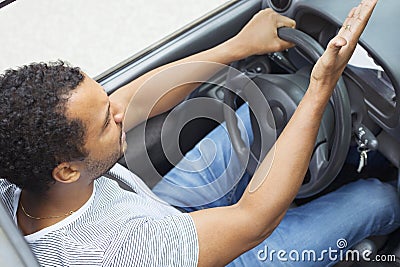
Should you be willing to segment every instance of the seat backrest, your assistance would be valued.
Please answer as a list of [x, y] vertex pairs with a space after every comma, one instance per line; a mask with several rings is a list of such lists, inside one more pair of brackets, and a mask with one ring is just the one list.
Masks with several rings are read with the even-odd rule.
[[21, 233], [15, 224], [0, 198], [0, 266], [5, 267], [40, 267], [36, 259], [25, 240]]

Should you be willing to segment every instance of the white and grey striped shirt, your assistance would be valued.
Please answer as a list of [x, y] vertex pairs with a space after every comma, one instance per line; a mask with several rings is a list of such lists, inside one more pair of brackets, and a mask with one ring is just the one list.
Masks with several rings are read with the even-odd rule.
[[[143, 182], [132, 173], [117, 163], [111, 171], [118, 172], [135, 192], [131, 192], [121, 189], [116, 182], [105, 177], [101, 177], [95, 181], [93, 194], [87, 202], [76, 212], [58, 223], [25, 237], [41, 266], [196, 266], [198, 261], [198, 240], [194, 224], [190, 215], [182, 213], [160, 200], [145, 186]], [[16, 212], [21, 190], [4, 179], [0, 179], [0, 196], [16, 222]]]

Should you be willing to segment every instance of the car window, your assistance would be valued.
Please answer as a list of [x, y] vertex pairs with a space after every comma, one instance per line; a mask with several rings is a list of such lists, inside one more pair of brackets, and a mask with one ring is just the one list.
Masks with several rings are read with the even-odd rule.
[[20, 0], [12, 2], [0, 9], [0, 34], [1, 38], [0, 63], [0, 71], [32, 62], [62, 59], [82, 68], [89, 76], [96, 76], [148, 46], [229, 1], [227, 0], [200, 1], [196, 0], [155, 0], [151, 1], [141, 0], [121, 0], [117, 1], [99, 0], [60, 0], [56, 1], [48, 0]]

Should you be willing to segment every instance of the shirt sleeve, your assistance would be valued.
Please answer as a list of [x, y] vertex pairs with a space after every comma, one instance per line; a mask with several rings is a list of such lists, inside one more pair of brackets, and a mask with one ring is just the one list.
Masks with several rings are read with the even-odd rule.
[[128, 223], [115, 239], [114, 245], [110, 246], [110, 250], [105, 260], [104, 266], [197, 266], [198, 260], [199, 248], [197, 234], [192, 217], [188, 214], [178, 214], [180, 215], [168, 216], [162, 219], [140, 218]]
[[17, 191], [17, 186], [14, 185], [7, 181], [7, 180], [0, 178], [0, 198], [2, 201], [5, 207], [11, 213], [9, 214], [14, 214], [14, 196], [16, 189]]

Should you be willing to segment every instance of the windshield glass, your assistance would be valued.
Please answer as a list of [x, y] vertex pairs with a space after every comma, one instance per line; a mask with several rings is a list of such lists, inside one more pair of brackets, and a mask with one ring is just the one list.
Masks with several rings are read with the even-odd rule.
[[0, 9], [0, 34], [1, 38], [0, 63], [0, 71], [33, 62], [63, 59], [75, 66], [80, 66], [89, 76], [95, 76], [110, 68], [148, 46], [214, 9], [229, 1], [227, 0], [200, 1], [194, 0], [171, 0], [167, 1], [157, 0], [150, 1], [140, 0], [121, 0], [117, 1], [99, 0], [77, 0], [73, 1], [63, 0], [54, 1], [50, 0], [38, 0], [32, 1], [23, 0], [12, 2]]

